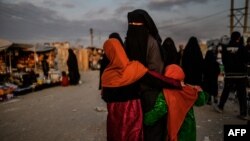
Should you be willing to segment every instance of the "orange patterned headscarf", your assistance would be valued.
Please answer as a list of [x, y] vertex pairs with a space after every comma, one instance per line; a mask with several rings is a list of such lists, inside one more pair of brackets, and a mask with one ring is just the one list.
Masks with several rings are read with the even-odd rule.
[[102, 80], [102, 87], [116, 87], [129, 85], [138, 80], [146, 73], [148, 69], [143, 66], [139, 61], [129, 61], [129, 60], [121, 44], [117, 39], [113, 38], [109, 39], [105, 42], [103, 47], [107, 57], [108, 58], [110, 62], [108, 66], [105, 69], [103, 73], [101, 78]]
[[[184, 120], [187, 113], [194, 104], [194, 103], [198, 97], [198, 90], [190, 85], [185, 85], [187, 86], [183, 86], [182, 90], [172, 89], [163, 89], [163, 91], [168, 107], [168, 119], [167, 123], [168, 135], [168, 141], [178, 141], [178, 133]], [[166, 66], [165, 75], [166, 76], [182, 81], [184, 80], [185, 76], [184, 72], [183, 71], [180, 66], [174, 64]]]

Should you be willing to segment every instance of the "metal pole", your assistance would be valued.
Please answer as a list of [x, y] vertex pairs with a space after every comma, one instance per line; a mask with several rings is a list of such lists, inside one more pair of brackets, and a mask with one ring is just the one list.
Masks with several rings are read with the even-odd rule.
[[248, 23], [248, 6], [249, 0], [246, 0], [245, 3], [245, 12], [244, 16], [245, 14], [244, 19], [244, 24], [243, 33], [247, 33]]
[[91, 48], [93, 45], [93, 30], [94, 29], [90, 28], [90, 32], [91, 44]]
[[233, 32], [234, 28], [234, 0], [231, 0], [231, 4], [230, 15], [230, 34]]

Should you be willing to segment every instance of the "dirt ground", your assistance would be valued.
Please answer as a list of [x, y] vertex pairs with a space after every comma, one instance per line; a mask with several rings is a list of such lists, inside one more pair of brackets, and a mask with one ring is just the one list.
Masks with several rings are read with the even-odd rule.
[[[20, 96], [18, 96], [10, 100], [0, 103], [0, 140], [3, 141], [106, 141], [106, 118], [107, 114], [105, 104], [100, 97], [100, 91], [98, 90], [99, 76], [99, 71], [88, 71], [81, 74], [82, 84], [77, 86], [62, 87], [60, 86], [50, 88]], [[224, 114], [216, 113], [211, 105], [206, 105], [202, 107], [195, 107], [195, 111], [197, 123], [197, 141], [223, 141], [223, 124], [245, 124], [247, 122], [236, 118], [239, 112], [237, 102], [234, 100], [229, 99], [225, 106]]]

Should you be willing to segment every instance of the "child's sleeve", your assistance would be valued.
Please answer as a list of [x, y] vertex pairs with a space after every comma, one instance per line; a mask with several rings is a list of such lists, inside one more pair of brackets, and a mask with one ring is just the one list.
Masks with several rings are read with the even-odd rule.
[[155, 104], [152, 110], [146, 113], [145, 112], [144, 119], [144, 124], [147, 125], [154, 125], [155, 123], [156, 122], [167, 113], [167, 107], [165, 99], [163, 94], [161, 91], [158, 96]]
[[195, 103], [195, 106], [202, 106], [206, 104], [208, 100], [208, 93], [204, 91], [200, 91], [199, 93], [198, 91], [198, 97]]

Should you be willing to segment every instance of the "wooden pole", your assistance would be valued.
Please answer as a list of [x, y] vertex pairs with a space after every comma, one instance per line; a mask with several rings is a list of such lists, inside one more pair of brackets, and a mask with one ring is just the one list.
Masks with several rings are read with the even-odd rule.
[[12, 64], [11, 60], [12, 62], [11, 56], [12, 58], [12, 52], [10, 50], [9, 55], [9, 66], [10, 64], [9, 69], [9, 73], [12, 74]]
[[37, 59], [36, 61], [37, 56], [36, 52], [37, 44], [35, 44], [34, 49], [34, 64], [35, 62], [34, 67], [35, 67], [34, 70], [35, 74], [37, 71], [37, 67], [36, 63]]

